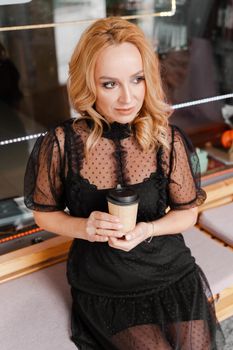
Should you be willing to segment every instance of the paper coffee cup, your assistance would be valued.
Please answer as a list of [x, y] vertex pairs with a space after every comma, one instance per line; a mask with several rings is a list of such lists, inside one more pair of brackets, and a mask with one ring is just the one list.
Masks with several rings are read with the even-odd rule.
[[107, 197], [109, 213], [118, 217], [123, 226], [123, 232], [128, 232], [134, 229], [136, 224], [137, 214], [138, 209], [139, 197], [137, 193], [133, 189], [125, 187], [122, 187], [118, 185], [117, 188], [109, 191]]

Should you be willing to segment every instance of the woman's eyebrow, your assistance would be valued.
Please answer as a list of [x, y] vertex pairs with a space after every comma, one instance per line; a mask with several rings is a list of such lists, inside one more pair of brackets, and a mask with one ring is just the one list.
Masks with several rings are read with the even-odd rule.
[[[106, 76], [103, 76], [99, 77], [99, 79], [110, 80], [118, 80], [118, 78], [114, 77]], [[139, 74], [143, 73], [143, 70], [141, 70], [137, 72], [136, 73], [131, 75], [131, 77], [133, 77]]]

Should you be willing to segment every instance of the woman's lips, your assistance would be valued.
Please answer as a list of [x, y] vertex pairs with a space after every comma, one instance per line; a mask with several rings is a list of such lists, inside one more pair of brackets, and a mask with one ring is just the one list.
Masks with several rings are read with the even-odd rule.
[[134, 107], [130, 107], [132, 108], [116, 108], [116, 110], [118, 113], [127, 115], [132, 113], [134, 111]]

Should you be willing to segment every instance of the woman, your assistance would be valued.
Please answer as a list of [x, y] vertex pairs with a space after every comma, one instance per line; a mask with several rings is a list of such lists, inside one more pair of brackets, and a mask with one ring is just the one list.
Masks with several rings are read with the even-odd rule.
[[[38, 140], [28, 164], [25, 181], [25, 204], [34, 211], [36, 223], [48, 231], [75, 238], [68, 259], [67, 271], [73, 299], [72, 318], [72, 339], [79, 349], [109, 350], [114, 349], [131, 350], [164, 349], [218, 349], [216, 342], [217, 325], [213, 305], [210, 301], [211, 293], [204, 275], [196, 264], [180, 233], [195, 224], [197, 217], [197, 206], [205, 200], [205, 193], [200, 187], [198, 159], [191, 144], [179, 129], [168, 125], [170, 109], [165, 102], [160, 79], [158, 63], [152, 48], [138, 27], [120, 18], [105, 18], [97, 21], [84, 32], [71, 58], [68, 90], [73, 107], [82, 117], [66, 122], [52, 130]], [[114, 188], [118, 185], [133, 187], [140, 197], [136, 228], [125, 234], [118, 218], [108, 213], [106, 196], [109, 189]], [[69, 212], [63, 212], [67, 206]]]

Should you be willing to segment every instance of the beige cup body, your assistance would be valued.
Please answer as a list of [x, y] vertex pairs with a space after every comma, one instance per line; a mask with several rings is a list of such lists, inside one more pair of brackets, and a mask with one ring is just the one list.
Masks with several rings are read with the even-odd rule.
[[138, 207], [138, 203], [136, 203], [129, 205], [124, 205], [126, 206], [121, 205], [117, 205], [110, 202], [108, 202], [108, 205], [109, 213], [118, 217], [123, 226], [123, 232], [128, 232], [134, 229], [136, 224], [137, 213]]

